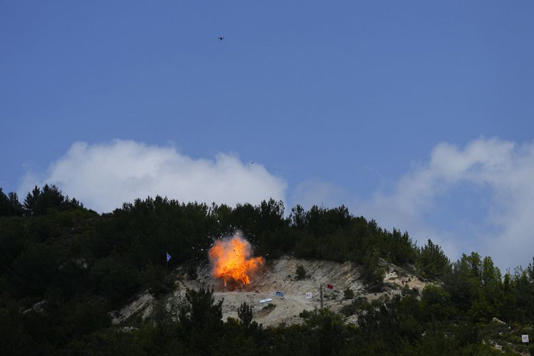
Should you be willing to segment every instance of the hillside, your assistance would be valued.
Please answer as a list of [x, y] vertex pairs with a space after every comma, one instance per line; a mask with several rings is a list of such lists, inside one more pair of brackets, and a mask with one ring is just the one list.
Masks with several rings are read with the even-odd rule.
[[[401, 294], [401, 288], [416, 289], [420, 294], [426, 284], [416, 276], [407, 272], [398, 266], [388, 265], [390, 272], [384, 275], [384, 289], [379, 292], [369, 292], [362, 280], [358, 268], [349, 262], [341, 263], [326, 261], [296, 259], [285, 256], [269, 263], [255, 278], [250, 285], [230, 290], [211, 275], [209, 265], [199, 268], [197, 280], [188, 280], [180, 267], [174, 272], [176, 277], [174, 290], [159, 300], [146, 291], [124, 307], [112, 313], [116, 325], [128, 325], [127, 321], [137, 317], [150, 318], [154, 310], [154, 305], [162, 301], [170, 311], [171, 306], [181, 302], [184, 298], [187, 289], [199, 289], [202, 285], [213, 289], [216, 300], [223, 300], [222, 309], [223, 319], [233, 318], [238, 319], [237, 311], [242, 302], [252, 306], [254, 320], [265, 326], [302, 323], [303, 319], [298, 315], [305, 310], [310, 311], [320, 308], [320, 289], [323, 285], [323, 306], [335, 312], [340, 312], [343, 307], [351, 304], [353, 298], [364, 298], [369, 301]], [[306, 278], [299, 280], [295, 272], [298, 266], [302, 266], [306, 272]], [[355, 295], [351, 298], [345, 298], [344, 293], [349, 288]], [[357, 322], [350, 315], [345, 322]], [[276, 296], [277, 291], [283, 292], [283, 296]], [[263, 303], [260, 301], [271, 298], [271, 301]], [[311, 298], [306, 297], [306, 293], [311, 293]], [[328, 283], [334, 288], [329, 290]]]
[[[286, 216], [282, 202], [268, 201], [256, 206], [246, 204], [233, 207], [179, 202], [158, 197], [135, 201], [109, 214], [100, 215], [84, 208], [77, 200], [64, 197], [56, 187], [35, 188], [21, 204], [15, 194], [0, 196], [0, 355], [160, 355], [279, 354], [304, 355], [355, 354], [381, 355], [418, 354], [525, 354], [529, 349], [521, 340], [521, 335], [534, 335], [534, 265], [502, 274], [489, 257], [483, 257], [473, 252], [452, 263], [432, 240], [421, 246], [416, 245], [406, 233], [381, 229], [374, 221], [352, 216], [345, 207], [330, 209], [315, 207], [305, 210], [297, 206]], [[251, 243], [253, 256], [260, 256], [265, 262], [247, 285], [226, 284], [212, 276], [208, 250], [237, 231]], [[319, 291], [322, 284], [324, 308], [320, 308]], [[283, 291], [283, 298], [274, 294]]]

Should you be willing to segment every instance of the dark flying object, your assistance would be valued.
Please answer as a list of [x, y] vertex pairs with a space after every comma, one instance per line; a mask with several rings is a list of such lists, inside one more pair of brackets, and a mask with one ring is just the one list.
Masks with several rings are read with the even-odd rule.
[[224, 38], [224, 36], [223, 35], [219, 35], [217, 36], [218, 40], [222, 41]]

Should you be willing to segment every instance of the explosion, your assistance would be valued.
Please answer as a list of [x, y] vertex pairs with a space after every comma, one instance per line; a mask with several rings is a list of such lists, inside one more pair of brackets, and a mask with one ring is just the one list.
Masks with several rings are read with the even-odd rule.
[[250, 284], [250, 279], [253, 274], [264, 265], [264, 259], [261, 257], [251, 257], [251, 244], [246, 240], [237, 234], [230, 239], [217, 240], [215, 244], [209, 251], [209, 255], [210, 261], [213, 267], [212, 273], [215, 278], [223, 279], [225, 287], [229, 283], [241, 286]]

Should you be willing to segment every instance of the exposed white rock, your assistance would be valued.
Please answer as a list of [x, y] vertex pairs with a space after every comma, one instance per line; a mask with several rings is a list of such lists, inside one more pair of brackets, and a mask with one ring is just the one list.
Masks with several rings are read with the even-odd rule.
[[141, 313], [142, 319], [145, 319], [150, 316], [153, 310], [153, 305], [154, 297], [146, 291], [140, 295], [133, 301], [118, 311], [116, 311], [111, 313], [112, 320], [112, 324], [115, 325], [119, 324], [126, 320], [135, 314]]
[[[357, 297], [364, 297], [370, 301], [389, 296], [400, 294], [402, 285], [421, 290], [426, 284], [400, 267], [389, 265], [390, 272], [383, 280], [391, 286], [398, 286], [379, 293], [370, 293], [366, 292], [358, 267], [348, 262], [342, 263], [319, 260], [306, 260], [289, 257], [283, 257], [268, 262], [262, 271], [253, 278], [251, 284], [242, 288], [230, 289], [225, 287], [222, 281], [214, 279], [211, 275], [209, 265], [197, 270], [197, 280], [187, 280], [183, 271], [179, 268], [176, 272], [177, 278], [174, 291], [162, 300], [164, 309], [175, 319], [177, 307], [184, 301], [186, 289], [197, 289], [203, 286], [213, 288], [216, 300], [224, 300], [222, 305], [223, 319], [238, 318], [237, 311], [243, 301], [252, 306], [255, 321], [267, 326], [283, 323], [292, 324], [303, 322], [299, 315], [304, 310], [312, 310], [320, 307], [320, 291], [322, 285], [324, 306], [336, 312], [352, 301], [343, 299], [343, 291], [349, 287]], [[120, 324], [136, 313], [144, 319], [150, 317], [154, 309], [154, 297], [146, 292], [113, 315], [113, 324]], [[301, 264], [306, 271], [307, 279], [296, 280], [296, 267]], [[274, 307], [265, 312], [260, 300], [270, 298]], [[356, 316], [347, 318], [347, 322], [357, 323]], [[283, 297], [275, 296], [276, 290], [284, 293]], [[306, 293], [312, 293], [312, 298], [306, 298]], [[332, 285], [332, 290], [326, 287]]]

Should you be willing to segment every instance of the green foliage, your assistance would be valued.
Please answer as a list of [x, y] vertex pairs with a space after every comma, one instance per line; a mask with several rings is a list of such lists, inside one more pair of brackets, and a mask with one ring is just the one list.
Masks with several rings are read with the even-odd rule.
[[314, 353], [321, 355], [335, 355], [340, 353], [347, 345], [347, 338], [348, 332], [340, 315], [333, 312], [327, 309], [319, 309], [309, 312], [303, 312], [302, 315], [305, 323], [305, 327], [311, 331], [310, 339], [316, 342], [318, 347]]
[[242, 303], [238, 309], [238, 316], [244, 326], [249, 326], [251, 323], [253, 318], [253, 314], [252, 307], [247, 304], [245, 301], [244, 303]]
[[35, 186], [32, 192], [28, 193], [24, 202], [24, 208], [28, 215], [40, 215], [45, 214], [52, 209], [59, 210], [64, 210], [77, 208], [81, 208], [83, 206], [76, 200], [65, 197], [57, 187], [53, 185], [51, 186], [46, 185], [41, 189]]
[[451, 297], [449, 293], [441, 287], [432, 285], [427, 285], [423, 290], [421, 301], [422, 303], [422, 309], [425, 320], [429, 321], [438, 320], [447, 320], [456, 315], [457, 312], [451, 302]]
[[383, 268], [380, 264], [380, 260], [379, 255], [377, 250], [372, 250], [364, 257], [361, 270], [363, 279], [370, 287], [370, 291], [380, 291], [383, 286], [383, 280], [385, 272]]
[[360, 297], [353, 299], [351, 303], [343, 306], [340, 311], [342, 315], [348, 316], [363, 312], [372, 308], [365, 298], [361, 297]]
[[306, 272], [303, 266], [302, 265], [298, 265], [296, 269], [296, 279], [298, 280], [302, 280], [306, 278]]
[[[297, 205], [286, 219], [282, 202], [268, 200], [257, 206], [244, 204], [231, 207], [224, 205], [186, 204], [160, 197], [137, 200], [109, 214], [99, 215], [82, 207], [76, 200], [65, 197], [55, 186], [33, 189], [22, 206], [14, 193], [6, 195], [0, 190], [0, 355], [69, 355], [118, 354], [141, 355], [157, 354], [202, 355], [237, 354], [346, 355], [356, 353], [369, 355], [492, 354], [490, 346], [481, 344], [487, 326], [495, 316], [518, 330], [534, 320], [534, 265], [502, 275], [491, 259], [472, 253], [451, 264], [440, 247], [429, 240], [425, 246], [417, 249], [406, 232], [382, 230], [374, 221], [352, 216], [345, 207], [330, 209], [314, 207], [307, 211]], [[192, 279], [198, 267], [206, 262], [207, 251], [215, 238], [232, 233], [241, 229], [252, 243], [256, 253], [270, 259], [283, 255], [355, 263], [369, 291], [383, 289], [384, 267], [391, 263], [417, 270], [423, 277], [436, 281], [419, 294], [406, 288], [402, 290], [401, 296], [389, 300], [381, 298], [370, 304], [364, 298], [355, 298], [337, 314], [325, 309], [302, 313], [303, 325], [262, 328], [252, 321], [252, 306], [243, 303], [238, 310], [239, 319], [221, 320], [223, 301], [216, 301], [212, 290], [205, 288], [187, 292], [185, 303], [180, 306], [177, 321], [161, 308], [161, 313], [127, 332], [110, 325], [109, 312], [122, 306], [138, 293], [145, 290], [163, 298], [173, 289], [174, 267], [181, 266]], [[358, 327], [344, 324], [342, 316], [356, 315]], [[295, 270], [297, 278], [305, 278], [307, 272], [300, 266]], [[352, 290], [345, 290], [344, 298], [353, 298]], [[165, 256], [168, 251], [174, 257], [167, 263]], [[516, 342], [513, 334], [509, 341]]]
[[12, 263], [8, 277], [8, 281], [9, 289], [12, 295], [18, 297], [37, 297], [43, 294], [54, 278], [58, 267], [56, 259], [52, 250], [44, 246], [39, 248], [32, 245], [22, 252]]
[[141, 280], [141, 284], [146, 286], [151, 294], [155, 296], [159, 296], [171, 292], [174, 286], [173, 280], [164, 267], [159, 265], [148, 265], [142, 274]]
[[2, 188], [0, 188], [0, 217], [5, 216], [21, 216], [23, 213], [23, 209], [18, 199], [17, 194], [12, 192], [7, 195], [3, 194]]
[[135, 293], [139, 284], [139, 276], [132, 267], [126, 264], [118, 262], [115, 258], [107, 257], [107, 258], [99, 260], [94, 264], [90, 271], [90, 277], [97, 293], [108, 298], [113, 306], [117, 306]]
[[196, 280], [198, 276], [197, 273], [197, 265], [195, 264], [189, 264], [189, 265], [187, 268], [187, 276], [189, 280]]
[[426, 245], [421, 248], [419, 252], [419, 256], [416, 263], [419, 271], [421, 272], [424, 277], [431, 279], [435, 279], [443, 276], [447, 271], [450, 265], [450, 262], [448, 258], [444, 253], [440, 246], [435, 244], [429, 239]]
[[206, 341], [214, 337], [220, 333], [223, 327], [222, 316], [222, 300], [215, 302], [213, 294], [213, 290], [203, 287], [197, 291], [193, 290], [188, 290], [186, 294], [187, 304], [181, 306], [179, 313], [179, 322], [182, 329], [187, 331], [187, 342], [202, 353], [213, 353], [213, 345]]
[[344, 299], [352, 299], [354, 298], [354, 294], [353, 290], [347, 287], [344, 291]]
[[193, 329], [203, 329], [206, 325], [216, 326], [220, 326], [222, 322], [222, 300], [216, 303], [213, 294], [213, 290], [202, 286], [198, 291], [191, 289], [187, 290], [186, 297], [188, 304], [181, 306], [179, 314], [179, 319], [182, 324]]
[[276, 308], [276, 304], [268, 303], [270, 304], [268, 304], [261, 309], [264, 311], [271, 311]]

